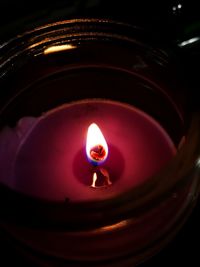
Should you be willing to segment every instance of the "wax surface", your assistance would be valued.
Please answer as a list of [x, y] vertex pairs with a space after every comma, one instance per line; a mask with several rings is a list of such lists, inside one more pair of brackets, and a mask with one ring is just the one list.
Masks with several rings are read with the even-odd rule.
[[[175, 152], [174, 146], [170, 138], [160, 125], [148, 115], [137, 109], [128, 105], [112, 101], [96, 100], [85, 100], [74, 103], [65, 105], [44, 114], [38, 118], [22, 118], [15, 129], [5, 128], [0, 134], [0, 181], [5, 184], [18, 191], [36, 197], [56, 201], [63, 201], [67, 199], [70, 201], [78, 201], [104, 199], [114, 196], [121, 193], [146, 181], [171, 159]], [[91, 123], [96, 123], [102, 131], [110, 149], [108, 158], [102, 167], [105, 167], [109, 172], [112, 181], [112, 185], [107, 187], [91, 188], [89, 183], [92, 178], [93, 166], [87, 161], [85, 149], [86, 141], [86, 135], [88, 127]]]

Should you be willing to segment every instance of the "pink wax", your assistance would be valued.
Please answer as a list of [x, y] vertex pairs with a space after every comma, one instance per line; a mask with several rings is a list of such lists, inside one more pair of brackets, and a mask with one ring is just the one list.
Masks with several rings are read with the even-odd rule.
[[[44, 114], [38, 118], [22, 118], [15, 129], [5, 128], [0, 134], [0, 181], [17, 191], [21, 192], [34, 197], [55, 201], [63, 201], [67, 199], [70, 201], [82, 201], [104, 199], [115, 196], [133, 187], [135, 187], [143, 183], [163, 167], [172, 157], [175, 153], [175, 148], [173, 143], [168, 135], [162, 127], [152, 118], [143, 112], [129, 105], [107, 100], [84, 100], [78, 102], [67, 104], [52, 110]], [[112, 185], [104, 187], [91, 188], [94, 167], [87, 159], [85, 150], [87, 129], [91, 123], [96, 123], [102, 131], [107, 142], [109, 150], [109, 154], [107, 159], [102, 165], [109, 173]]]

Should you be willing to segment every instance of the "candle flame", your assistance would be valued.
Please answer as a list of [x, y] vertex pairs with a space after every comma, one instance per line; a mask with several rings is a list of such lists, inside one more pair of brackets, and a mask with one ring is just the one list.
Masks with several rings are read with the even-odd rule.
[[106, 159], [108, 155], [108, 147], [105, 139], [99, 127], [94, 123], [92, 123], [88, 128], [86, 144], [86, 153], [88, 158], [94, 165], [98, 165], [101, 163], [103, 163]]

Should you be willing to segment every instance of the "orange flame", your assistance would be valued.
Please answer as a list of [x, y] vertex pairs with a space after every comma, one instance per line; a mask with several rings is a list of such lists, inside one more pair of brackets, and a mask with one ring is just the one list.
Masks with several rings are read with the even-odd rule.
[[92, 163], [97, 165], [104, 162], [106, 159], [108, 155], [108, 147], [105, 139], [99, 127], [94, 123], [92, 123], [88, 128], [86, 144], [86, 153], [88, 158]]

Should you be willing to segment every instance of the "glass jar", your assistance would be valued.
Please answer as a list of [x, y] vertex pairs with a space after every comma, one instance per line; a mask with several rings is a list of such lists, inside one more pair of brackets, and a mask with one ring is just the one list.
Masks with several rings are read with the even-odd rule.
[[85, 99], [109, 99], [133, 105], [151, 116], [162, 126], [172, 139], [177, 151], [172, 160], [158, 173], [142, 184], [110, 199], [95, 201], [72, 203], [66, 201], [56, 202], [35, 198], [27, 194], [23, 194], [7, 181], [1, 181], [0, 189], [1, 207], [0, 223], [1, 229], [10, 240], [16, 240], [13, 244], [22, 255], [37, 266], [95, 266], [133, 266], [145, 260], [157, 252], [172, 239], [183, 224], [194, 207], [199, 190], [199, 168], [200, 164], [199, 153], [199, 115], [187, 111], [187, 92], [181, 84], [177, 75], [177, 63], [174, 59], [172, 53], [162, 48], [154, 38], [143, 30], [124, 23], [97, 19], [80, 19], [54, 23], [37, 28], [18, 36], [3, 44], [0, 48], [0, 126], [2, 130], [6, 127], [15, 127], [18, 121], [24, 117], [38, 117], [43, 113], [65, 103]]

